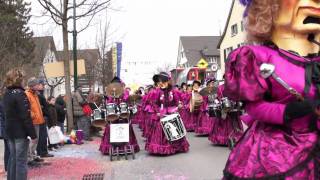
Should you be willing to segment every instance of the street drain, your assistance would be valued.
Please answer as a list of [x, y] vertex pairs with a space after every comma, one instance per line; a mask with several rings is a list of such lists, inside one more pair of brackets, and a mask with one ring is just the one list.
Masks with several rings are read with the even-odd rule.
[[94, 174], [87, 174], [83, 176], [82, 180], [103, 180], [104, 178], [104, 173], [96, 173]]

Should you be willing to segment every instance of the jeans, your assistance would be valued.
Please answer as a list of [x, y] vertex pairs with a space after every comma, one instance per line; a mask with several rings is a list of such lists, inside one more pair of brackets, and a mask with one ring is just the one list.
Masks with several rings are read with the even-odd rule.
[[36, 134], [38, 138], [34, 141], [33, 142], [31, 141], [29, 146], [28, 157], [28, 161], [32, 161], [37, 158], [37, 148], [39, 137], [39, 125], [34, 125], [34, 129], [35, 127]]
[[37, 153], [39, 156], [43, 155], [48, 154], [48, 139], [47, 124], [45, 123], [40, 125], [39, 126], [39, 132], [38, 141], [37, 150], [36, 148], [37, 152]]
[[78, 130], [82, 130], [84, 134], [84, 139], [86, 140], [90, 139], [90, 126], [91, 126], [90, 122], [90, 118], [85, 116], [81, 116], [83, 117], [80, 117], [76, 119]]
[[8, 171], [8, 164], [10, 155], [10, 151], [8, 139], [4, 139], [4, 165], [5, 171]]
[[61, 129], [61, 130], [64, 135], [64, 130], [65, 132], [64, 127], [64, 123], [60, 122], [57, 122], [57, 124]]
[[10, 156], [8, 166], [8, 174], [7, 179], [10, 180], [27, 180], [27, 158], [28, 152], [29, 140], [27, 139], [9, 139], [8, 142], [9, 142]]

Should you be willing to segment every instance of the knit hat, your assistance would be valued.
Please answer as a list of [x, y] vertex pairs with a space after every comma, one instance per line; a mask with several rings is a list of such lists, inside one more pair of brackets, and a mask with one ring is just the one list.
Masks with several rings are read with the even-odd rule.
[[38, 79], [34, 77], [33, 77], [29, 79], [27, 83], [28, 87], [33, 87], [39, 84], [40, 84], [40, 83], [39, 79]]

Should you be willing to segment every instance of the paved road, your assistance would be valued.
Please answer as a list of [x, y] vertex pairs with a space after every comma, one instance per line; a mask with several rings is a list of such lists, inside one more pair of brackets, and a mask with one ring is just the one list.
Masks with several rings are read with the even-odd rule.
[[[39, 180], [43, 179], [47, 180], [52, 179], [81, 179], [82, 175], [88, 173], [105, 173], [105, 179], [110, 180], [210, 180], [221, 179], [223, 169], [229, 153], [228, 148], [214, 146], [210, 144], [206, 137], [197, 137], [192, 133], [187, 134], [190, 145], [190, 152], [169, 156], [151, 156], [144, 151], [144, 141], [141, 137], [141, 133], [139, 129], [134, 129], [138, 138], [139, 143], [142, 150], [136, 155], [136, 160], [124, 160], [124, 158], [119, 161], [110, 162], [109, 157], [101, 155], [98, 149], [100, 139], [96, 138], [95, 141], [79, 146], [75, 145], [67, 145], [53, 154], [56, 156], [46, 161], [52, 164], [38, 169], [32, 169], [29, 173], [29, 179], [34, 179]], [[1, 140], [0, 152], [2, 155], [3, 149], [3, 143]], [[3, 162], [1, 159], [0, 168], [3, 168]]]

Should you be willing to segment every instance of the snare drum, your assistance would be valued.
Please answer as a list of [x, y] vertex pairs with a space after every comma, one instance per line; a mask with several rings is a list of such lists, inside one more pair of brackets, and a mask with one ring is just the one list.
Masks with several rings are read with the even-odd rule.
[[116, 104], [112, 103], [110, 103], [106, 105], [106, 119], [109, 121], [113, 121], [118, 119], [119, 117], [119, 115], [117, 113], [117, 108]]
[[123, 118], [129, 118], [130, 113], [129, 110], [128, 105], [125, 103], [120, 103], [119, 107], [120, 109], [120, 117]]
[[225, 97], [223, 98], [222, 99], [222, 108], [225, 109], [231, 109], [233, 107], [232, 102], [227, 98], [229, 97]]
[[168, 141], [175, 141], [181, 139], [186, 136], [186, 130], [181, 118], [179, 114], [171, 114], [161, 119], [160, 122], [162, 126], [164, 133]]
[[106, 121], [104, 117], [103, 118], [104, 111], [99, 109], [94, 109], [92, 114], [91, 117], [91, 125], [95, 127], [105, 127], [106, 123]]
[[221, 110], [221, 105], [219, 104], [213, 103], [215, 104], [210, 104], [208, 107], [208, 113], [209, 117], [214, 117], [221, 118], [222, 113]]

